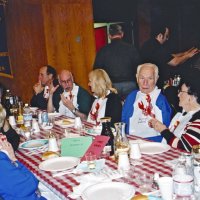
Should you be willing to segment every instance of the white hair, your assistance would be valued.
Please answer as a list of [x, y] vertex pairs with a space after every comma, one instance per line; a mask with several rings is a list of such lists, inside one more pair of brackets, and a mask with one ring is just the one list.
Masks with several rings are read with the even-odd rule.
[[159, 71], [157, 65], [150, 63], [143, 63], [145, 64], [138, 65], [137, 70], [137, 72], [136, 76], [138, 77], [139, 74], [142, 67], [150, 67], [154, 70], [156, 81], [158, 79], [159, 75]]

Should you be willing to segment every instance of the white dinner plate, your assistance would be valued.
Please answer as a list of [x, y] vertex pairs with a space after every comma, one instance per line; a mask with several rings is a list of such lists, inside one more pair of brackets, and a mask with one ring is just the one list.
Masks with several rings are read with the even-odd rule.
[[31, 140], [24, 142], [20, 144], [19, 148], [31, 150], [41, 148], [48, 145], [48, 140], [46, 139], [38, 139], [34, 140]]
[[62, 115], [59, 113], [56, 112], [52, 113], [48, 113], [48, 117], [60, 117]]
[[74, 119], [64, 119], [62, 120], [58, 120], [54, 122], [54, 123], [62, 128], [65, 128], [74, 126]]
[[147, 143], [143, 143], [139, 144], [141, 153], [144, 154], [158, 154], [163, 153], [169, 150], [170, 150], [170, 146], [166, 144], [155, 142], [145, 142]]
[[45, 125], [47, 124], [42, 124], [41, 127], [43, 130], [49, 130], [53, 128], [53, 124]]
[[103, 183], [99, 183], [88, 187], [84, 190], [81, 197], [84, 199], [82, 200], [120, 200], [129, 200], [134, 196], [135, 192], [135, 188], [131, 185], [125, 183], [119, 182], [107, 182]]
[[50, 159], [44, 161], [39, 164], [39, 169], [46, 171], [50, 171], [53, 172], [67, 170], [72, 168], [78, 165], [80, 161], [80, 159], [75, 157], [59, 157]]

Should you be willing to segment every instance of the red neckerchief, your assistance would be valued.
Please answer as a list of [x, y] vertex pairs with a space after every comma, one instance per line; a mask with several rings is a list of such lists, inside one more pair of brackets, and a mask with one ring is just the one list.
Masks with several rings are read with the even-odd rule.
[[73, 96], [71, 90], [69, 96], [70, 100], [71, 100]]
[[66, 99], [72, 100], [73, 98], [72, 92], [70, 90], [69, 93], [68, 98], [66, 95]]
[[149, 116], [148, 115], [154, 118], [155, 118], [155, 114], [152, 112], [153, 108], [151, 101], [151, 98], [149, 94], [146, 95], [147, 106], [145, 107], [143, 102], [141, 101], [142, 102], [138, 102], [138, 106], [142, 111], [142, 112], [145, 116]]
[[97, 122], [98, 113], [100, 106], [100, 105], [97, 101], [97, 104], [95, 106], [96, 111], [92, 112], [92, 109], [90, 112], [90, 118], [97, 123], [95, 124], [98, 125], [99, 125], [100, 122]]

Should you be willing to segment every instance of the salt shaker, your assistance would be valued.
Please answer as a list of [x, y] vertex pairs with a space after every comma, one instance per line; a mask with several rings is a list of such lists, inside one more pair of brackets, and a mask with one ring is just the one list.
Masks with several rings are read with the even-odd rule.
[[52, 151], [55, 152], [59, 151], [59, 149], [57, 143], [56, 138], [54, 134], [50, 132], [49, 136], [49, 140], [48, 151]]

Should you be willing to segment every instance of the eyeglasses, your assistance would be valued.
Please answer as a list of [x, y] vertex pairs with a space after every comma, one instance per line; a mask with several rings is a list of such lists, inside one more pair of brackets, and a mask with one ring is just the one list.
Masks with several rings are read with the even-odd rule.
[[187, 91], [178, 90], [178, 93], [186, 93], [190, 95], [191, 95], [191, 93]]
[[62, 84], [66, 84], [67, 83], [68, 84], [72, 82], [72, 79], [67, 79], [69, 80], [60, 80], [61, 85]]

